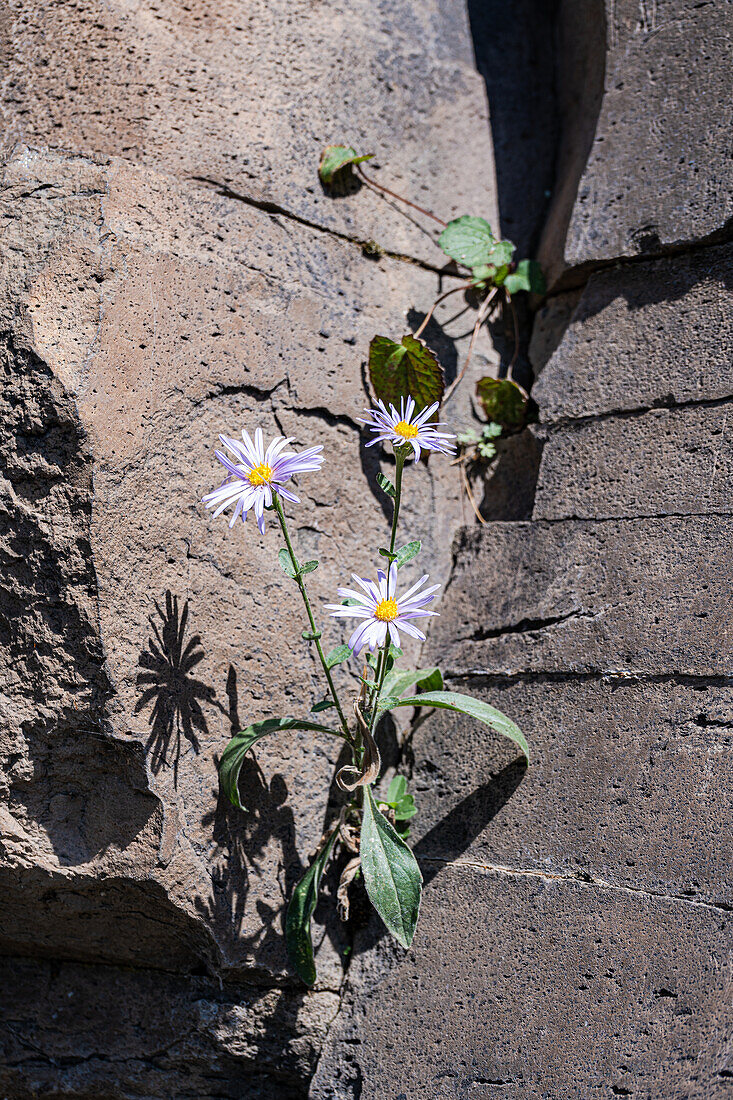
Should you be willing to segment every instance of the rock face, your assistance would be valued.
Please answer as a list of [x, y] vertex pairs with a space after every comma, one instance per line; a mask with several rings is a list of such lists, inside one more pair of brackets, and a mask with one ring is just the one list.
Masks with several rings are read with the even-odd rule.
[[[731, 630], [726, 610], [731, 586], [730, 414], [733, 403], [730, 245], [706, 243], [725, 239], [730, 212], [718, 95], [731, 28], [729, 4], [606, 4], [606, 29], [591, 17], [593, 5], [564, 3], [558, 12], [561, 117], [560, 172], [543, 236], [542, 257], [556, 290], [536, 318], [532, 349], [540, 423], [532, 432], [542, 450], [531, 520], [462, 529], [455, 539], [451, 583], [422, 660], [442, 664], [454, 689], [472, 692], [511, 715], [526, 732], [533, 754], [528, 768], [508, 744], [468, 721], [438, 711], [417, 725], [409, 744], [418, 812], [415, 845], [427, 887], [418, 932], [409, 953], [390, 946], [376, 922], [361, 934], [339, 1016], [331, 1030], [311, 1090], [312, 1100], [393, 1097], [569, 1098], [626, 1096], [722, 1100], [730, 1084], [730, 984], [720, 971], [733, 946], [730, 881]], [[601, 33], [604, 42], [605, 91], [598, 95], [589, 74]], [[572, 98], [587, 78], [585, 103]]]
[[[2, 1096], [256, 1098], [578, 1097], [627, 1095], [717, 1100], [730, 1082], [730, 738], [730, 404], [733, 399], [728, 188], [725, 181], [727, 3], [522, 3], [520, 63], [535, 74], [523, 100], [514, 102], [485, 10], [456, 3], [206, 3], [192, 5], [24, 5], [1, 15], [0, 302], [0, 555], [0, 836]], [[310, 587], [320, 605], [352, 569], [369, 570], [387, 518], [375, 475], [389, 461], [364, 447], [357, 418], [365, 402], [362, 362], [372, 334], [399, 335], [450, 281], [428, 231], [367, 188], [332, 199], [318, 187], [314, 167], [321, 145], [342, 140], [381, 154], [372, 174], [445, 217], [468, 211], [511, 221], [525, 244], [538, 235], [554, 143], [559, 165], [540, 250], [554, 290], [538, 315], [531, 344], [540, 424], [503, 445], [481, 503], [490, 525], [464, 527], [457, 477], [446, 462], [415, 470], [404, 528], [426, 544], [420, 564], [450, 586], [422, 660], [442, 663], [452, 683], [497, 704], [525, 728], [534, 754], [528, 770], [504, 743], [466, 721], [434, 715], [416, 726], [405, 753], [421, 807], [413, 833], [427, 888], [417, 938], [409, 953], [390, 945], [377, 921], [346, 929], [317, 912], [318, 987], [306, 992], [289, 969], [282, 941], [283, 904], [322, 834], [337, 755], [332, 744], [308, 733], [264, 741], [242, 771], [243, 814], [229, 809], [217, 793], [216, 762], [231, 733], [255, 718], [307, 709], [320, 691], [312, 654], [276, 624], [301, 620], [295, 592], [272, 567], [279, 539], [209, 519], [198, 501], [217, 481], [216, 436], [252, 424], [327, 448], [323, 474], [303, 481], [292, 524], [299, 551], [322, 559]], [[520, 138], [541, 164], [523, 210], [509, 126], [541, 119], [542, 134]], [[460, 427], [471, 420], [471, 383], [500, 357], [486, 342], [445, 414]], [[466, 353], [466, 329], [430, 327], [430, 340], [454, 378]], [[470, 28], [501, 158], [495, 187], [489, 124]], [[557, 106], [548, 53], [556, 41]]]
[[[425, 309], [454, 276], [442, 276], [434, 236], [369, 189], [331, 199], [317, 182], [321, 146], [346, 139], [384, 156], [372, 172], [448, 216], [470, 208], [496, 219], [490, 135], [482, 82], [473, 64], [467, 14], [461, 5], [341, 5], [200, 3], [191, 6], [27, 6], [1, 15], [0, 301], [1, 439], [0, 752], [3, 802], [0, 809], [3, 1096], [303, 1096], [339, 999], [349, 930], [316, 920], [320, 986], [305, 992], [288, 965], [282, 935], [283, 905], [321, 837], [337, 756], [336, 741], [304, 733], [271, 740], [244, 767], [241, 788], [248, 813], [234, 812], [219, 798], [216, 763], [232, 732], [260, 717], [307, 711], [322, 693], [295, 592], [274, 561], [281, 539], [210, 519], [199, 499], [223, 479], [213, 453], [219, 432], [235, 435], [245, 426], [325, 445], [323, 474], [303, 481], [292, 530], [300, 553], [323, 562], [309, 587], [318, 608], [352, 570], [372, 570], [371, 547], [382, 544], [389, 513], [376, 482], [381, 456], [366, 448], [357, 419], [367, 402], [361, 365], [371, 336], [406, 332], [408, 311]], [[448, 578], [450, 536], [462, 517], [456, 472], [434, 463], [416, 470], [406, 527], [425, 544], [430, 572]], [[468, 342], [432, 326], [431, 340], [454, 378]], [[454, 415], [472, 418], [469, 382], [453, 401]], [[457, 178], [451, 150], [458, 139], [471, 169]], [[334, 625], [326, 628], [329, 646], [343, 640]]]

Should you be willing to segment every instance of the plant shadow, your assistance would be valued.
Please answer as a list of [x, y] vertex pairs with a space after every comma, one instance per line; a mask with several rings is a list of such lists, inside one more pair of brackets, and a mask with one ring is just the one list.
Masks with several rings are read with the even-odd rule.
[[202, 704], [218, 706], [214, 688], [191, 674], [205, 657], [199, 634], [194, 634], [186, 641], [189, 613], [188, 600], [179, 611], [179, 599], [168, 590], [165, 594], [165, 610], [155, 601], [156, 614], [148, 617], [152, 633], [139, 657], [136, 683], [140, 693], [135, 709], [135, 715], [151, 706], [148, 721], [151, 731], [145, 747], [150, 756], [150, 767], [155, 775], [164, 767], [172, 766], [175, 787], [184, 738], [197, 754], [200, 749], [199, 735], [208, 736], [208, 727]]

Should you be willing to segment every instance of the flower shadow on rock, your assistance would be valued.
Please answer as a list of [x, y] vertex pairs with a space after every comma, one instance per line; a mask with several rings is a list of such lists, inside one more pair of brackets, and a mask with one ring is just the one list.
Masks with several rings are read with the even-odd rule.
[[137, 686], [141, 693], [135, 708], [136, 715], [152, 704], [148, 721], [151, 729], [146, 745], [154, 775], [164, 768], [172, 765], [176, 787], [183, 737], [197, 754], [200, 748], [199, 735], [208, 736], [208, 727], [201, 704], [218, 706], [213, 688], [191, 674], [204, 658], [200, 636], [196, 634], [185, 640], [190, 606], [186, 600], [180, 613], [178, 597], [167, 591], [165, 595], [165, 612], [155, 601], [156, 615], [148, 617], [153, 634], [139, 657]]

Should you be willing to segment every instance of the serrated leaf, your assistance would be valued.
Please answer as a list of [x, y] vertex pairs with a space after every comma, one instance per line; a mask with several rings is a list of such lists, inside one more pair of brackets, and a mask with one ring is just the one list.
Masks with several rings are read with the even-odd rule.
[[376, 806], [371, 790], [368, 786], [364, 793], [363, 816], [360, 844], [361, 867], [367, 892], [371, 901], [390, 933], [406, 948], [411, 944], [417, 924], [423, 879], [416, 860], [410, 849]]
[[[402, 697], [415, 685], [419, 692], [442, 690], [443, 686], [443, 678], [440, 669], [434, 666], [430, 668], [410, 671], [399, 671], [388, 673], [385, 677], [382, 690], [384, 695]], [[421, 705], [419, 699], [415, 698], [415, 705]]]
[[319, 713], [325, 710], [336, 707], [336, 705], [334, 701], [330, 699], [325, 699], [315, 704], [311, 707], [311, 713]]
[[420, 540], [413, 540], [400, 548], [396, 554], [395, 561], [398, 569], [417, 556], [421, 549], [421, 544]]
[[356, 150], [351, 147], [340, 145], [330, 145], [323, 150], [319, 166], [319, 177], [326, 186], [332, 186], [336, 174], [359, 163], [373, 158], [374, 154], [359, 155]]
[[508, 379], [496, 379], [489, 377], [484, 377], [477, 382], [476, 392], [486, 415], [489, 420], [503, 427], [518, 429], [523, 426], [526, 417], [527, 405], [525, 396], [516, 384]]
[[307, 985], [313, 986], [317, 979], [311, 932], [311, 919], [316, 907], [321, 879], [339, 831], [334, 830], [324, 847], [296, 886], [288, 907], [285, 930], [287, 950], [291, 961], [298, 974]]
[[524, 260], [519, 262], [514, 272], [508, 275], [504, 281], [504, 285], [510, 294], [514, 294], [520, 291], [525, 291], [540, 294], [546, 293], [546, 282], [539, 263], [533, 260]]
[[[526, 739], [517, 725], [503, 713], [487, 704], [470, 696], [459, 693], [442, 691], [429, 691], [418, 696], [419, 705], [451, 710], [464, 714], [477, 720], [517, 744], [529, 762], [529, 753]], [[394, 706], [415, 706], [415, 697], [399, 699]]]
[[500, 240], [495, 243], [490, 255], [490, 263], [498, 269], [507, 266], [511, 263], [516, 247], [510, 240]]
[[386, 797], [386, 801], [391, 804], [395, 804], [401, 800], [405, 795], [407, 791], [407, 781], [405, 777], [401, 775], [396, 775], [392, 780], [389, 786]]
[[449, 257], [468, 267], [472, 268], [489, 263], [491, 254], [496, 242], [489, 223], [479, 217], [465, 215], [450, 221], [438, 239], [439, 246]]
[[332, 649], [327, 655], [325, 659], [326, 665], [329, 670], [348, 659], [351, 655], [351, 650], [347, 645], [343, 644]]
[[396, 491], [394, 486], [391, 481], [380, 472], [378, 472], [376, 476], [377, 483], [390, 498], [395, 499], [396, 495]]
[[288, 550], [285, 548], [281, 548], [278, 553], [278, 560], [281, 568], [285, 574], [291, 578], [295, 578], [297, 574]]
[[288, 718], [272, 718], [256, 722], [234, 736], [226, 746], [219, 765], [219, 777], [222, 790], [236, 808], [244, 809], [239, 799], [238, 784], [241, 768], [247, 753], [258, 740], [268, 734], [288, 730], [308, 730], [340, 736], [339, 732], [308, 720]]
[[411, 334], [406, 334], [399, 344], [387, 337], [375, 336], [370, 343], [369, 354], [369, 373], [372, 387], [377, 398], [398, 408], [401, 398], [413, 397], [417, 412], [442, 398], [445, 386], [443, 372], [438, 360], [421, 339], [417, 339]]
[[301, 574], [306, 574], [312, 572], [318, 568], [319, 564], [319, 560], [310, 560], [301, 565], [299, 570]]

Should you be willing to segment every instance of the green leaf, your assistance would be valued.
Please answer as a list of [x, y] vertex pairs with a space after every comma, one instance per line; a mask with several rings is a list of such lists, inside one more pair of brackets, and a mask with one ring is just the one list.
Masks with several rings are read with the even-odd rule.
[[319, 854], [296, 886], [288, 907], [285, 930], [287, 950], [291, 961], [301, 979], [309, 986], [313, 986], [317, 979], [314, 957], [311, 930], [311, 919], [316, 907], [321, 879], [339, 831], [335, 829]]
[[352, 147], [337, 145], [330, 145], [323, 150], [319, 166], [319, 177], [324, 184], [330, 187], [333, 183], [335, 175], [347, 168], [353, 168], [354, 165], [373, 158], [374, 154], [359, 155]]
[[482, 264], [472, 268], [472, 284], [478, 288], [483, 288], [490, 284], [493, 284], [497, 272], [497, 268], [492, 264]]
[[244, 809], [239, 799], [238, 784], [241, 768], [248, 751], [259, 739], [268, 734], [292, 729], [316, 731], [341, 736], [337, 731], [308, 720], [288, 718], [272, 718], [256, 722], [234, 736], [226, 746], [219, 765], [219, 777], [222, 790], [236, 808]]
[[319, 564], [319, 560], [310, 560], [301, 565], [299, 570], [300, 574], [306, 574], [312, 572], [318, 568]]
[[295, 578], [297, 574], [295, 567], [293, 565], [292, 560], [288, 551], [286, 548], [281, 548], [278, 553], [278, 558], [280, 566], [285, 574], [291, 578]]
[[381, 692], [379, 698], [377, 705], [377, 714], [380, 716], [387, 711], [398, 705], [400, 701], [398, 696], [394, 695], [388, 695], [383, 692]]
[[397, 553], [391, 553], [388, 549], [384, 548], [379, 548], [378, 553], [382, 556], [388, 559], [390, 563], [397, 558]]
[[[440, 691], [429, 691], [418, 696], [419, 705], [452, 710], [464, 714], [477, 720], [516, 743], [529, 761], [529, 752], [525, 738], [518, 726], [500, 711], [481, 701], [469, 696], [454, 692]], [[416, 701], [414, 697], [400, 699], [395, 706], [414, 706]]]
[[413, 540], [400, 548], [397, 553], [395, 560], [398, 569], [417, 556], [421, 549], [421, 544], [420, 540]]
[[[385, 677], [382, 690], [384, 695], [402, 697], [411, 687], [416, 686], [418, 691], [440, 691], [443, 687], [443, 678], [440, 669], [435, 666], [431, 668], [408, 671], [401, 670], [389, 673]], [[421, 705], [420, 701], [416, 700], [414, 705]]]
[[315, 704], [311, 709], [311, 713], [319, 713], [327, 709], [334, 708], [336, 705], [332, 699], [325, 699]]
[[388, 652], [388, 656], [394, 660], [402, 657], [403, 653], [402, 649], [390, 642]]
[[489, 263], [491, 254], [496, 244], [490, 225], [483, 218], [465, 215], [450, 221], [438, 239], [439, 246], [449, 257], [470, 268]]
[[303, 631], [301, 636], [304, 640], [309, 641], [316, 641], [322, 637], [322, 632], [318, 631]]
[[388, 804], [396, 804], [404, 797], [407, 791], [407, 779], [401, 775], [396, 775], [392, 780], [387, 791], [386, 800]]
[[496, 379], [489, 377], [484, 377], [477, 382], [476, 391], [478, 397], [489, 420], [503, 427], [518, 429], [522, 427], [526, 418], [527, 404], [525, 396], [516, 384], [508, 379]]
[[343, 598], [340, 602], [342, 606], [361, 606], [361, 601], [353, 597], [346, 597], [348, 598]]
[[516, 247], [511, 241], [506, 240], [502, 240], [495, 243], [490, 256], [490, 263], [497, 268], [501, 268], [510, 264]]
[[438, 360], [422, 340], [417, 339], [411, 334], [406, 334], [399, 344], [387, 337], [375, 336], [370, 343], [369, 354], [369, 373], [372, 387], [377, 398], [398, 408], [401, 399], [410, 396], [414, 399], [417, 412], [442, 398], [445, 386], [443, 372]]
[[406, 821], [411, 819], [417, 814], [417, 809], [414, 801], [414, 797], [410, 794], [406, 794], [398, 803], [395, 808], [395, 821]]
[[351, 655], [351, 650], [347, 645], [343, 644], [332, 649], [327, 655], [325, 659], [326, 665], [329, 670], [348, 659]]
[[421, 894], [422, 878], [415, 856], [377, 807], [370, 787], [365, 787], [360, 846], [361, 866], [366, 888], [371, 901], [390, 933], [406, 948], [411, 944], [417, 923]]
[[522, 260], [518, 264], [514, 272], [507, 276], [504, 281], [504, 285], [509, 293], [514, 294], [520, 291], [525, 291], [540, 294], [546, 293], [546, 283], [539, 262], [532, 260]]
[[396, 496], [396, 491], [394, 486], [391, 481], [380, 472], [377, 472], [376, 479], [378, 484], [386, 494], [394, 500]]

